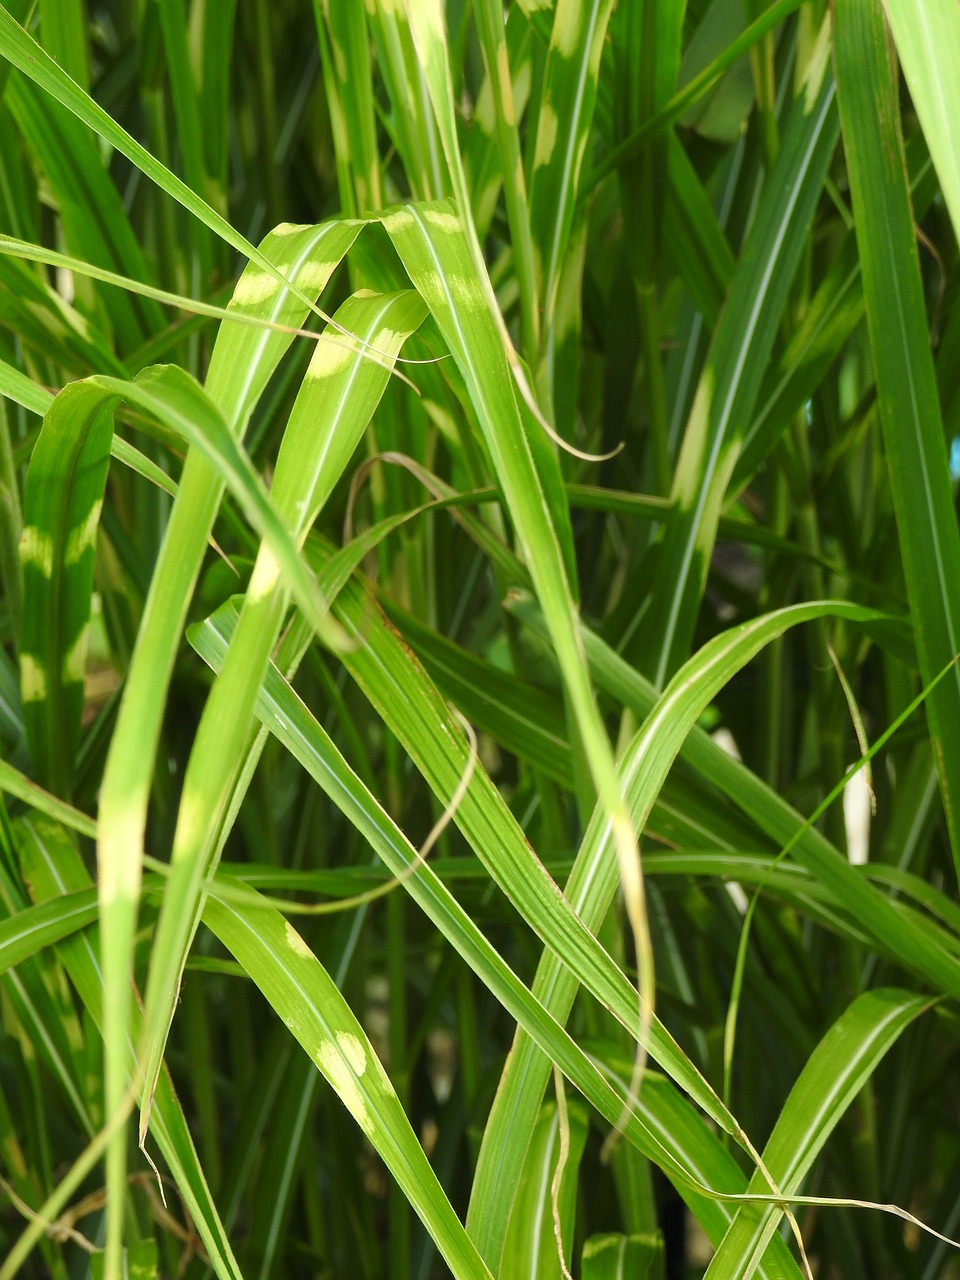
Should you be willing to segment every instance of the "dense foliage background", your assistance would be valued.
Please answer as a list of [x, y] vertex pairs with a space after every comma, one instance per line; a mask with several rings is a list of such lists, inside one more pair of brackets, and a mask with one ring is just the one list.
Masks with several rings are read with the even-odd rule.
[[0, 34], [0, 1276], [435, 1277], [946, 1277], [960, 1274], [950, 1235], [960, 1234], [956, 997], [960, 994], [960, 544], [954, 503], [960, 435], [960, 6], [944, 0], [510, 0], [4, 0]]

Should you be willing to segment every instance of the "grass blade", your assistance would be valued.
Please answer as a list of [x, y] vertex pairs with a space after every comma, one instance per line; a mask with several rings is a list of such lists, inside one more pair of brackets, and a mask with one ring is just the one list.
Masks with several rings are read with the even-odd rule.
[[[199, 452], [190, 450], [148, 593], [100, 790], [98, 853], [105, 988], [105, 1073], [108, 1111], [118, 1107], [126, 1088], [130, 966], [140, 881], [148, 799], [168, 686], [191, 599], [223, 491], [223, 479]], [[223, 323], [207, 372], [206, 392], [233, 437], [241, 438], [251, 413], [292, 340], [290, 334]], [[358, 224], [334, 223], [318, 227], [282, 227], [264, 239], [259, 257], [283, 264], [294, 280], [317, 297], [359, 232]], [[276, 265], [269, 272], [250, 264], [237, 284], [231, 306], [300, 328], [310, 307], [291, 290], [275, 285]], [[122, 1133], [112, 1143], [108, 1153], [109, 1213], [108, 1250], [114, 1260], [119, 1257], [124, 1157]], [[108, 1280], [113, 1280], [115, 1260], [107, 1268]]]
[[[171, 860], [171, 870], [157, 933], [146, 994], [146, 1086], [140, 1124], [141, 1141], [146, 1133], [152, 1084], [159, 1071], [186, 958], [202, 909], [204, 881], [216, 866], [217, 852], [229, 828], [221, 825], [247, 743], [255, 696], [283, 623], [293, 579], [272, 544], [264, 543], [260, 550], [228, 658], [208, 700], [187, 765]], [[389, 360], [424, 319], [425, 308], [419, 296], [410, 292], [385, 296], [366, 294], [349, 299], [337, 312], [338, 324], [358, 334], [351, 348], [334, 330], [318, 343], [287, 425], [271, 492], [280, 527], [296, 551], [346, 466], [383, 394], [390, 376]], [[369, 343], [384, 352], [384, 364], [371, 362], [365, 355]]]
[[25, 609], [20, 639], [21, 683], [26, 729], [38, 781], [64, 799], [70, 799], [75, 757], [80, 738], [94, 564], [94, 546], [108, 469], [113, 428], [113, 401], [88, 384], [77, 384], [64, 390], [52, 403], [31, 458], [24, 498], [24, 530], [21, 543]]
[[[835, 44], [841, 115], [850, 179], [879, 409], [921, 677], [926, 685], [960, 650], [960, 602], [952, 585], [960, 579], [960, 540], [952, 498], [945, 442], [913, 227], [893, 73], [881, 9], [845, 0], [836, 7]], [[960, 766], [960, 673], [955, 667], [928, 700], [928, 719], [954, 861], [960, 875], [960, 800], [956, 795]]]
[[[877, 990], [860, 995], [824, 1036], [805, 1067], [784, 1106], [764, 1151], [764, 1162], [785, 1196], [796, 1192], [814, 1160], [840, 1119], [884, 1056], [911, 1022], [930, 1005], [927, 999], [899, 990]], [[749, 1280], [765, 1245], [776, 1230], [783, 1212], [778, 1206], [759, 1204], [741, 1206], [734, 1223], [707, 1269], [705, 1280]], [[770, 1190], [759, 1173], [751, 1180], [749, 1194], [765, 1195]]]
[[242, 906], [223, 899], [219, 880], [204, 908], [204, 921], [242, 964], [352, 1114], [363, 1133], [376, 1148], [433, 1237], [456, 1280], [470, 1280], [490, 1276], [446, 1198], [412, 1130], [393, 1087], [359, 1022], [335, 985], [298, 933], [275, 911], [265, 907]]
[[794, 106], [776, 167], [734, 278], [686, 428], [671, 495], [674, 508], [657, 559], [647, 618], [636, 651], [654, 684], [660, 688], [688, 653], [712, 551], [720, 509], [772, 346], [806, 232], [836, 144], [837, 132], [833, 79], [822, 58], [814, 65], [817, 72]]
[[960, 143], [955, 123], [960, 116], [960, 13], [950, 0], [926, 0], [924, 4], [909, 3], [905, 0], [886, 0], [884, 9], [892, 30], [903, 71], [934, 163], [956, 236], [960, 241]]

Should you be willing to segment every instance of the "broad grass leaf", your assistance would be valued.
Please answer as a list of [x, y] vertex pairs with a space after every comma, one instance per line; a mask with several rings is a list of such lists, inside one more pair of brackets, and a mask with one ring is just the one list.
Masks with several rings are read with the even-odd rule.
[[610, 1233], [589, 1237], [584, 1243], [581, 1255], [581, 1280], [629, 1280], [658, 1280], [663, 1274], [663, 1239], [657, 1234], [637, 1234], [629, 1235]]
[[[529, 1276], [531, 1280], [559, 1280], [562, 1276], [557, 1239], [552, 1187], [561, 1153], [561, 1137], [557, 1103], [545, 1102], [541, 1107], [524, 1165], [523, 1174], [507, 1233], [501, 1266], [501, 1274]], [[588, 1132], [587, 1108], [575, 1100], [568, 1105], [569, 1127], [569, 1149], [563, 1169], [557, 1201], [560, 1234], [563, 1244], [565, 1265], [569, 1268], [572, 1251], [579, 1172]]]
[[[797, 1193], [813, 1161], [855, 1097], [900, 1035], [931, 1004], [927, 998], [896, 989], [882, 989], [860, 994], [824, 1036], [804, 1068], [779, 1115], [763, 1154], [765, 1165], [785, 1195]], [[747, 1280], [755, 1273], [757, 1261], [778, 1227], [783, 1211], [778, 1205], [744, 1204], [706, 1271], [706, 1280]], [[749, 1193], [759, 1195], [769, 1194], [769, 1186], [759, 1172], [751, 1180]]]
[[215, 886], [204, 907], [204, 921], [241, 963], [347, 1107], [368, 1140], [373, 1144], [429, 1231], [456, 1280], [472, 1280], [490, 1275], [453, 1211], [411, 1127], [394, 1088], [360, 1024], [336, 986], [302, 938], [278, 912], [266, 907], [240, 906], [234, 901], [225, 901]]

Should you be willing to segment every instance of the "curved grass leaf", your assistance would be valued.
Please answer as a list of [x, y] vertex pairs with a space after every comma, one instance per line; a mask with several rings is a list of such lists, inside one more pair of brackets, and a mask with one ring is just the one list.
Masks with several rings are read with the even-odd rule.
[[[554, 1213], [552, 1186], [561, 1153], [560, 1122], [556, 1103], [550, 1102], [541, 1107], [527, 1156], [505, 1243], [501, 1274], [530, 1277], [530, 1280], [558, 1280], [562, 1277]], [[568, 1105], [569, 1127], [569, 1149], [563, 1169], [557, 1202], [565, 1265], [568, 1269], [571, 1259], [579, 1168], [587, 1138], [588, 1118], [586, 1108], [581, 1105]]]
[[264, 249], [255, 247], [200, 196], [153, 156], [126, 131], [96, 102], [66, 75], [57, 64], [4, 7], [0, 6], [0, 55], [126, 157], [146, 176], [271, 279], [276, 290], [288, 290], [309, 310], [317, 309], [309, 294], [309, 286], [303, 290], [295, 280], [291, 280]]
[[[901, 964], [937, 990], [957, 991], [957, 976], [948, 960], [952, 945], [948, 935], [930, 925], [920, 928], [908, 920], [897, 927], [890, 912], [893, 905], [863, 883], [863, 877], [817, 828], [809, 826], [790, 804], [752, 771], [722, 750], [703, 729], [693, 726], [680, 751], [684, 760], [742, 809], [780, 847], [791, 844], [791, 857], [805, 867], [861, 926], [868, 926], [876, 944], [886, 950], [891, 943]], [[642, 717], [648, 717], [658, 698], [651, 685], [593, 633], [584, 628], [584, 639], [597, 685]], [[535, 613], [521, 605], [516, 611], [542, 633], [545, 629]], [[877, 616], [868, 610], [861, 613], [860, 624], [874, 630]]]
[[[861, 994], [831, 1027], [809, 1059], [783, 1107], [763, 1154], [765, 1164], [785, 1196], [798, 1191], [810, 1166], [854, 1098], [903, 1031], [931, 1002], [927, 999], [900, 990], [884, 989]], [[766, 1243], [776, 1230], [783, 1212], [781, 1207], [759, 1204], [744, 1204], [706, 1271], [709, 1280], [750, 1280]], [[761, 1175], [754, 1175], [748, 1193], [762, 1195], [770, 1192]]]
[[[796, 606], [765, 616], [714, 638], [681, 668], [652, 710], [620, 761], [621, 778], [636, 828], [643, 830], [658, 791], [686, 737], [709, 702], [739, 668], [792, 625], [831, 615], [865, 623], [879, 616], [861, 607], [837, 601]], [[536, 1109], [547, 1083], [550, 1064], [523, 1032], [518, 1032], [489, 1118], [475, 1176], [468, 1224], [485, 1257], [495, 1263], [522, 1152], [529, 1138], [531, 1108]], [[862, 881], [850, 864], [824, 841], [806, 846], [803, 860], [842, 903], [850, 905], [859, 924], [888, 944], [892, 939], [905, 964], [927, 977], [939, 990], [960, 992], [960, 961], [925, 927], [905, 918], [886, 897]], [[598, 929], [617, 889], [617, 874], [609, 825], [599, 808], [593, 815], [564, 890], [571, 907], [589, 929]], [[544, 952], [532, 991], [561, 1023], [566, 1021], [576, 994], [577, 979], [552, 951]], [[792, 850], [798, 858], [799, 842]]]
[[[653, 1014], [653, 957], [646, 921], [636, 839], [618, 789], [613, 756], [589, 678], [562, 548], [530, 449], [511, 374], [509, 338], [501, 334], [503, 324], [474, 238], [466, 230], [450, 203], [428, 207], [410, 205], [384, 215], [383, 222], [412, 280], [429, 306], [466, 382], [548, 627], [596, 791], [614, 829], [621, 876], [637, 954], [642, 1019]], [[441, 34], [426, 22], [428, 6], [415, 5], [423, 25], [418, 28], [418, 41], [426, 42], [421, 52], [428, 75], [438, 79], [431, 89], [445, 141], [455, 148], [455, 139], [448, 136], [451, 125], [439, 100], [449, 76]], [[408, 750], [414, 745], [420, 730], [405, 738]]]
[[38, 782], [66, 800], [70, 797], [84, 701], [84, 678], [93, 585], [94, 548], [109, 463], [115, 401], [90, 384], [76, 384], [63, 390], [49, 408], [31, 459], [24, 495], [24, 526], [20, 549], [24, 588], [24, 609], [20, 640], [21, 687], [26, 729]]
[[637, 952], [642, 1009], [653, 1009], [653, 958], [644, 911], [638, 849], [616, 786], [613, 754], [596, 704], [576, 624], [575, 589], [567, 573], [562, 546], [525, 433], [515, 388], [532, 401], [532, 395], [501, 315], [469, 213], [469, 197], [456, 132], [454, 97], [446, 45], [444, 16], [438, 0], [404, 0], [432, 103], [459, 209], [445, 202], [428, 208], [410, 205], [387, 214], [381, 219], [414, 283], [425, 299], [464, 378], [550, 631], [594, 786], [615, 827], [626, 902]]
[[41, 788], [6, 761], [0, 760], [0, 790], [15, 796], [29, 806], [46, 815], [69, 829], [91, 838], [96, 838], [96, 825], [95, 821]]
[[97, 915], [96, 891], [90, 888], [21, 911], [0, 922], [0, 974], [72, 933], [96, 921]]
[[212, 470], [223, 479], [252, 524], [268, 544], [277, 573], [282, 573], [293, 595], [315, 629], [331, 643], [336, 643], [337, 637], [326, 616], [326, 610], [307, 567], [303, 562], [282, 518], [251, 463], [213, 402], [200, 385], [178, 366], [152, 366], [141, 372], [133, 382], [96, 375], [87, 382], [115, 397], [124, 399], [153, 415], [205, 457]]
[[[151, 278], [147, 259], [135, 235], [120, 196], [100, 158], [96, 141], [73, 115], [29, 80], [13, 75], [6, 94], [21, 132], [58, 194], [59, 213], [68, 253], [139, 280]], [[162, 313], [153, 301], [110, 290], [103, 292], [102, 299], [90, 296], [89, 303], [99, 327], [112, 329], [121, 353], [131, 350], [150, 332], [162, 326]], [[13, 21], [6, 10], [0, 10], [0, 29]], [[39, 59], [49, 57], [35, 45]], [[4, 38], [0, 45], [5, 54], [8, 47]]]

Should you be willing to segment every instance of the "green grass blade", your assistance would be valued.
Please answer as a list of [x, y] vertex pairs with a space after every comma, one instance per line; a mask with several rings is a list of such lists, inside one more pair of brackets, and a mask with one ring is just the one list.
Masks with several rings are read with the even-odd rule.
[[[951, 490], [945, 441], [907, 186], [895, 82], [880, 8], [844, 0], [836, 9], [835, 46], [842, 124], [848, 163], [880, 417], [921, 677], [926, 684], [960, 651], [960, 603], [953, 585], [960, 579], [960, 543]], [[960, 802], [956, 790], [960, 771], [960, 672], [956, 668], [931, 695], [927, 712], [954, 861], [960, 875]]]
[[820, 62], [821, 80], [807, 85], [794, 107], [779, 157], [733, 281], [686, 428], [671, 495], [674, 508], [658, 557], [649, 604], [650, 613], [637, 643], [642, 663], [656, 686], [662, 686], [689, 651], [723, 499], [772, 347], [806, 232], [836, 144], [837, 132], [833, 77]]
[[21, 911], [0, 922], [0, 974], [71, 934], [96, 921], [97, 914], [96, 890], [89, 888]]
[[340, 178], [341, 205], [345, 213], [359, 216], [382, 207], [381, 163], [377, 145], [376, 105], [365, 10], [360, 0], [331, 4], [326, 0], [312, 0], [324, 66], [324, 84], [333, 128], [337, 137], [336, 157]]
[[956, 125], [960, 115], [960, 13], [950, 0], [927, 0], [921, 4], [898, 0], [886, 0], [884, 10], [893, 32], [901, 64], [937, 173], [956, 236], [960, 241], [960, 145]]
[[561, 703], [533, 686], [497, 668], [444, 639], [411, 615], [384, 601], [390, 617], [444, 693], [478, 728], [490, 733], [509, 750], [533, 763], [538, 769], [571, 790], [573, 784], [570, 748]]
[[[67, 249], [76, 256], [137, 279], [149, 279], [152, 274], [119, 195], [102, 162], [96, 143], [80, 121], [28, 80], [13, 75], [6, 94], [29, 147], [57, 192], [60, 217]], [[106, 290], [101, 298], [91, 295], [87, 305], [112, 328], [121, 353], [133, 349], [152, 329], [162, 327], [162, 314], [150, 299], [133, 299], [121, 293]], [[0, 8], [0, 31], [12, 20], [6, 10]]]
[[[765, 1165], [784, 1195], [797, 1193], [812, 1163], [853, 1100], [901, 1034], [919, 1014], [929, 1008], [929, 1000], [904, 991], [880, 989], [859, 996], [823, 1037], [801, 1074], [782, 1109], [763, 1154]], [[741, 1207], [734, 1222], [707, 1270], [704, 1280], [749, 1280], [768, 1240], [774, 1235], [782, 1216], [782, 1208], [758, 1203]], [[751, 1179], [749, 1194], [769, 1195], [769, 1187], [759, 1173]]]
[[[126, 375], [126, 366], [115, 354], [105, 335], [73, 305], [68, 303], [35, 271], [22, 262], [0, 259], [0, 322], [15, 333], [33, 361], [53, 361], [57, 367], [71, 372], [106, 371]], [[26, 242], [13, 241], [18, 245]]]
[[[258, 556], [229, 656], [206, 705], [187, 766], [171, 859], [171, 869], [153, 952], [146, 995], [147, 1056], [145, 1101], [141, 1109], [141, 1138], [146, 1130], [151, 1088], [160, 1068], [185, 961], [202, 910], [203, 884], [216, 864], [217, 847], [226, 835], [221, 824], [249, 734], [255, 697], [282, 625], [293, 580], [271, 544], [263, 544]], [[390, 360], [422, 322], [426, 309], [418, 294], [410, 292], [393, 295], [366, 294], [349, 299], [337, 312], [338, 324], [358, 335], [348, 343], [336, 329], [319, 341], [287, 424], [271, 491], [271, 504], [278, 512], [279, 528], [292, 530], [291, 545], [296, 551], [346, 467], [383, 394], [390, 377]], [[385, 353], [382, 365], [365, 358], [368, 344]]]
[[[130, 965], [139, 891], [146, 813], [167, 689], [202, 560], [223, 493], [223, 479], [202, 454], [190, 450], [148, 594], [100, 790], [98, 853], [105, 988], [105, 1069], [108, 1109], [118, 1106], [126, 1087]], [[265, 387], [292, 342], [293, 335], [224, 322], [212, 354], [204, 389], [234, 437], [240, 438]], [[318, 296], [360, 231], [358, 224], [332, 223], [317, 227], [282, 226], [265, 238], [258, 255], [282, 266], [300, 286]], [[300, 328], [310, 308], [307, 299], [275, 283], [276, 265], [268, 273], [254, 263], [246, 268], [235, 289], [231, 307]], [[108, 1181], [112, 1187], [109, 1248], [118, 1256], [124, 1161], [122, 1133], [108, 1151]]]
[[516, 107], [503, 9], [497, 0], [478, 0], [473, 9], [488, 81], [502, 180], [520, 300], [522, 340], [521, 348], [530, 362], [535, 358], [539, 347], [539, 311], [533, 239], [531, 233], [531, 212], [528, 206], [526, 184], [521, 154]]
[[[0, 7], [0, 54], [82, 122], [86, 124], [124, 155], [152, 181], [274, 281], [277, 288], [284, 288], [290, 283], [274, 261], [233, 228], [227, 220], [146, 150], [101, 107], [77, 86], [30, 36], [5, 8]], [[312, 300], [294, 284], [291, 292], [310, 309], [315, 309]]]
[[[610, 1009], [635, 1039], [640, 1033], [635, 991], [614, 961], [563, 898], [483, 767], [477, 765], [453, 818], [488, 871], [547, 945], [555, 950], [603, 1005]], [[396, 735], [443, 805], [451, 803], [470, 759], [466, 740], [435, 687], [394, 632], [382, 627], [371, 629], [363, 596], [354, 587], [346, 587], [338, 598], [336, 609], [341, 623], [358, 644], [342, 654], [344, 664], [391, 731]], [[650, 1053], [725, 1129], [737, 1128], [694, 1068], [654, 1016], [650, 1032]], [[404, 687], [405, 699], [396, 699], [395, 689]]]
[[90, 384], [76, 384], [64, 390], [51, 404], [31, 459], [24, 496], [24, 528], [21, 545], [25, 605], [20, 640], [21, 685], [27, 734], [37, 781], [63, 798], [70, 799], [76, 751], [79, 746], [94, 567], [94, 547], [109, 463], [114, 402]]
[[[164, 1072], [157, 1087], [150, 1129], [168, 1165], [179, 1192], [202, 1239], [219, 1280], [243, 1280], [198, 1159], [185, 1118], [168, 1074]], [[29, 879], [39, 904], [92, 889], [91, 880], [70, 836], [47, 818], [25, 821], [21, 852], [25, 874]], [[58, 955], [97, 1029], [104, 1035], [105, 1000], [109, 998], [94, 930], [87, 930], [63, 939], [57, 946]], [[133, 1075], [136, 1058], [132, 1037], [125, 1043], [127, 1073]], [[135, 1013], [130, 1036], [138, 1033], [139, 1015]]]
[[418, 60], [409, 22], [401, 4], [390, 7], [379, 5], [367, 10], [368, 21], [377, 55], [378, 72], [384, 86], [390, 110], [385, 122], [388, 134], [403, 162], [403, 171], [412, 195], [418, 199], [438, 199], [450, 192], [450, 181], [443, 162], [443, 150], [431, 108], [428, 87]]
[[242, 907], [219, 896], [219, 881], [204, 908], [204, 921], [244, 967], [339, 1096], [368, 1140], [374, 1145], [431, 1234], [456, 1280], [491, 1276], [452, 1210], [415, 1136], [392, 1085], [358, 1020], [334, 983], [300, 936], [280, 914], [266, 907]]
[[200, 66], [199, 81], [200, 114], [203, 122], [202, 137], [206, 159], [206, 168], [211, 186], [211, 204], [222, 213], [226, 204], [228, 149], [230, 130], [230, 89], [231, 57], [237, 0], [205, 0], [191, 9], [190, 22], [191, 51], [195, 66]]
[[5, 361], [0, 361], [0, 393], [20, 405], [41, 416], [46, 414], [54, 398], [53, 394], [14, 366]]
[[[470, 917], [446, 889], [359, 780], [312, 715], [272, 666], [258, 700], [257, 714], [365, 836], [393, 874], [511, 1014], [525, 1027], [548, 1061], [556, 1061], [569, 1079], [612, 1125], [622, 1118], [623, 1083], [616, 1092], [577, 1043], [562, 1029], [527, 990]], [[694, 1110], [668, 1081], [648, 1075], [644, 1088], [650, 1090], [650, 1101], [641, 1097], [641, 1111], [626, 1118], [624, 1136], [675, 1176], [678, 1170], [699, 1171], [711, 1187], [737, 1190], [746, 1184], [735, 1163]], [[230, 605], [191, 631], [191, 642], [215, 670], [223, 660], [232, 626]], [[690, 1195], [698, 1216], [719, 1241], [733, 1212], [691, 1191], [689, 1181], [679, 1177], [680, 1192]]]
[[591, 1236], [585, 1241], [581, 1255], [581, 1280], [659, 1280], [663, 1273], [663, 1243], [661, 1238], [655, 1235], [636, 1234], [630, 1235], [611, 1234]]
[[89, 91], [89, 69], [86, 46], [85, 17], [81, 0], [40, 0], [40, 23], [44, 44], [76, 83]]
[[[891, 911], [892, 904], [866, 886], [857, 871], [816, 828], [805, 826], [805, 821], [787, 801], [741, 763], [731, 758], [701, 729], [693, 726], [680, 751], [685, 761], [714, 786], [727, 795], [780, 847], [791, 844], [791, 857], [807, 868], [850, 913], [854, 919], [869, 927], [878, 945], [894, 945], [900, 963], [938, 991], [956, 991], [958, 976], [949, 960], [950, 947], [944, 935], [908, 922], [898, 925]], [[585, 629], [584, 640], [597, 684], [642, 717], [648, 718], [658, 700], [653, 687], [596, 636]], [[863, 626], [875, 626], [869, 619], [878, 615], [854, 605], [833, 602], [831, 607], [857, 621]], [[524, 616], [536, 625], [536, 616], [525, 612]]]
[[29, 806], [53, 819], [69, 829], [91, 838], [96, 838], [96, 824], [94, 820], [39, 787], [7, 761], [0, 761], [0, 790], [15, 796]]
[[544, 99], [540, 106], [531, 166], [530, 218], [535, 244], [546, 341], [550, 341], [562, 267], [572, 227], [580, 173], [591, 127], [601, 55], [613, 5], [611, 0], [557, 0], [545, 77]]
[[[236, 307], [228, 308], [188, 297], [106, 269], [67, 254], [63, 254], [5, 235], [0, 235], [0, 254], [48, 265], [118, 287], [138, 295], [193, 314], [265, 329], [274, 328], [280, 333], [292, 326], [262, 317], [255, 312], [246, 312]], [[109, 359], [109, 353], [97, 352], [104, 359]], [[351, 226], [348, 222], [340, 224], [346, 229]], [[297, 336], [310, 336], [307, 330]], [[121, 374], [124, 368], [115, 362]], [[264, 285], [258, 285], [258, 291], [263, 291]]]
[[[637, 947], [643, 1010], [653, 1013], [652, 954], [646, 929], [636, 840], [618, 791], [612, 753], [589, 680], [561, 546], [527, 440], [511, 374], [499, 313], [491, 311], [489, 282], [482, 264], [477, 268], [479, 252], [450, 204], [431, 207], [409, 206], [386, 215], [383, 221], [408, 271], [431, 310], [466, 381], [547, 623], [596, 789], [614, 827], [626, 900]], [[417, 38], [428, 42], [425, 66], [441, 61], [440, 80], [448, 75], [441, 36], [429, 30], [425, 19]]]
[[296, 600], [318, 632], [335, 645], [337, 637], [326, 616], [326, 610], [311, 575], [272, 500], [249, 459], [235, 439], [226, 421], [202, 387], [176, 365], [149, 367], [130, 382], [96, 375], [87, 382], [116, 397], [122, 398], [155, 416], [194, 449], [203, 455], [212, 469], [220, 475], [253, 525], [269, 545], [275, 572], [282, 574]]
[[[558, 1280], [562, 1275], [558, 1253], [552, 1198], [552, 1184], [560, 1155], [560, 1137], [557, 1105], [551, 1102], [543, 1105], [537, 1118], [504, 1248], [500, 1274], [530, 1277], [530, 1280]], [[574, 1215], [579, 1167], [586, 1142], [588, 1125], [586, 1109], [581, 1106], [569, 1107], [569, 1154], [562, 1174], [558, 1208], [565, 1263], [569, 1268], [573, 1241]]]
[[[684, 740], [712, 698], [743, 665], [792, 625], [832, 615], [863, 622], [876, 617], [870, 610], [840, 602], [819, 602], [778, 611], [714, 638], [677, 673], [621, 759], [620, 774], [633, 821], [642, 831], [656, 795]], [[516, 1183], [520, 1154], [529, 1138], [531, 1108], [538, 1104], [549, 1075], [549, 1062], [541, 1058], [534, 1045], [521, 1034], [515, 1042], [486, 1128], [467, 1222], [485, 1257], [495, 1260], [504, 1223], [504, 1200]], [[925, 929], [904, 918], [884, 896], [864, 883], [845, 859], [816, 845], [816, 854], [805, 858], [878, 939], [894, 940], [904, 962], [923, 973], [942, 990], [960, 991], [960, 966], [956, 957]], [[595, 811], [564, 890], [572, 908], [588, 928], [598, 929], [618, 886], [609, 828], [600, 810]], [[561, 1024], [568, 1017], [576, 992], [576, 980], [552, 953], [545, 952], [532, 990]], [[691, 1088], [691, 1094], [702, 1106], [706, 1101]], [[719, 1116], [715, 1105], [707, 1110], [715, 1119]]]
[[461, 214], [449, 204], [426, 208], [411, 205], [385, 216], [383, 222], [415, 284], [429, 306], [466, 382], [550, 630], [595, 786], [617, 829], [627, 902], [636, 935], [645, 1007], [652, 1007], [652, 956], [642, 920], [642, 887], [638, 879], [636, 843], [613, 783], [613, 757], [591, 688], [575, 622], [573, 595], [564, 564], [562, 552], [524, 430], [513, 383], [530, 394], [498, 307], [469, 214], [469, 198], [457, 139], [453, 94], [442, 13], [437, 0], [406, 0], [408, 14], [429, 90]]

